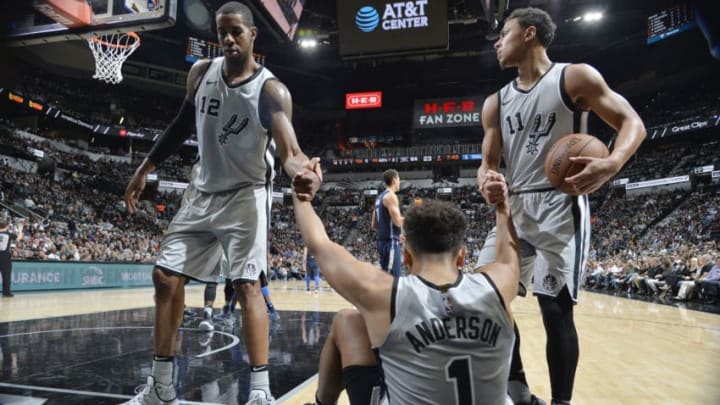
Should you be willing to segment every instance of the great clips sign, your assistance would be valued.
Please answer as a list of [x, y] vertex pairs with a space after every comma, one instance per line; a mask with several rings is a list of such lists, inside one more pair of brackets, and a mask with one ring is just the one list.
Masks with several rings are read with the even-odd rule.
[[391, 53], [420, 52], [447, 48], [448, 44], [447, 0], [341, 0], [337, 2], [340, 40], [340, 52], [342, 56], [357, 57]]
[[382, 107], [382, 91], [371, 91], [373, 92], [351, 93], [346, 93], [345, 106], [346, 110], [357, 109], [365, 109], [378, 108]]
[[472, 96], [468, 97], [427, 99], [415, 101], [413, 117], [413, 128], [433, 128], [448, 127], [471, 126], [481, 125], [481, 114], [483, 102], [483, 98], [479, 96]]

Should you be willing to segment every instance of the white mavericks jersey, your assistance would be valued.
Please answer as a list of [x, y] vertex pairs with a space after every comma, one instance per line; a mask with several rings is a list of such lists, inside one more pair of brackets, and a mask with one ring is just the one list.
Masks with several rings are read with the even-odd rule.
[[274, 176], [273, 172], [275, 144], [267, 129], [262, 126], [259, 115], [259, 103], [261, 92], [266, 81], [276, 76], [262, 66], [249, 78], [236, 86], [228, 86], [222, 73], [223, 57], [213, 59], [200, 83], [194, 99], [196, 123], [198, 134], [199, 163], [200, 169], [193, 181], [196, 188], [202, 192], [211, 193], [231, 190], [250, 185], [268, 185]]
[[378, 349], [390, 404], [439, 405], [452, 404], [475, 405], [483, 404], [492, 405], [506, 404], [507, 383], [514, 339], [513, 325], [505, 309], [501, 296], [492, 282], [484, 273], [468, 274], [459, 273], [458, 279], [453, 285], [437, 286], [417, 276], [412, 275], [396, 278], [391, 305], [391, 323], [387, 339]]
[[576, 109], [564, 89], [564, 73], [568, 64], [554, 63], [530, 90], [518, 89], [515, 80], [504, 86], [498, 93], [499, 117], [503, 143], [503, 158], [507, 167], [506, 176], [510, 189], [515, 192], [519, 191], [546, 190], [554, 189], [545, 176], [544, 166], [546, 154], [557, 140], [572, 133], [587, 133], [587, 113]]

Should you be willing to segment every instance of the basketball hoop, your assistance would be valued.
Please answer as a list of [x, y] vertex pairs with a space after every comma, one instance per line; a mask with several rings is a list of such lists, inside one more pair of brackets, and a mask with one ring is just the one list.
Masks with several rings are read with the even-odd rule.
[[96, 71], [92, 78], [104, 81], [111, 84], [117, 84], [123, 80], [121, 69], [124, 62], [140, 45], [140, 37], [134, 32], [105, 35], [88, 39], [88, 43], [96, 62]]

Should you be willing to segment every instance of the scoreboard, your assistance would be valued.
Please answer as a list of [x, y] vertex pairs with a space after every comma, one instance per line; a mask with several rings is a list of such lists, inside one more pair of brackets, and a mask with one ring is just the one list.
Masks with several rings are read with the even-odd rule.
[[647, 44], [649, 45], [695, 27], [696, 23], [692, 6], [686, 3], [679, 3], [665, 10], [648, 17], [647, 28]]
[[[193, 37], [188, 37], [186, 49], [185, 61], [193, 63], [201, 59], [212, 59], [223, 56], [223, 50], [219, 43]], [[254, 53], [252, 54], [256, 62], [262, 65], [265, 65], [265, 55]]]
[[193, 37], [188, 37], [186, 52], [185, 61], [193, 63], [200, 59], [212, 59], [223, 55], [222, 47], [217, 43]]
[[391, 165], [402, 164], [414, 165], [421, 164], [456, 163], [467, 161], [482, 161], [482, 153], [464, 153], [462, 154], [446, 154], [424, 155], [389, 156], [383, 157], [362, 158], [358, 157], [338, 158], [332, 160], [332, 166], [340, 167], [347, 166], [371, 166], [393, 164]]

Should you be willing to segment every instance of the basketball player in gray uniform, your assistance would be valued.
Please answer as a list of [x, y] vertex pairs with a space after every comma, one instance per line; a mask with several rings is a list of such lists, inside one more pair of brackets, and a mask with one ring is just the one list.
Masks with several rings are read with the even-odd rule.
[[[216, 14], [218, 39], [224, 49], [224, 57], [196, 62], [188, 74], [186, 98], [178, 115], [157, 141], [128, 184], [125, 198], [130, 214], [137, 210], [139, 196], [145, 185], [145, 176], [176, 150], [195, 128], [198, 136], [199, 170], [186, 192], [185, 201], [170, 225], [162, 243], [153, 273], [156, 301], [154, 340], [155, 355], [147, 386], [131, 403], [154, 404], [178, 404], [172, 382], [172, 357], [176, 333], [182, 319], [185, 280], [189, 278], [204, 282], [217, 282], [217, 265], [223, 253], [228, 258], [230, 276], [237, 291], [242, 308], [243, 336], [249, 354], [251, 388], [248, 404], [274, 403], [269, 388], [268, 365], [269, 323], [258, 279], [267, 269], [267, 231], [271, 197], [275, 145], [289, 176], [314, 167], [316, 160], [309, 160], [298, 145], [291, 121], [292, 102], [287, 88], [253, 58], [253, 45], [257, 32], [251, 11], [244, 4], [229, 2], [220, 7]], [[295, 176], [295, 186], [301, 198], [311, 200], [321, 180], [317, 173], [307, 170], [306, 177]]]
[[[547, 358], [550, 374], [553, 404], [570, 404], [578, 355], [578, 340], [573, 317], [573, 305], [576, 301], [590, 242], [590, 217], [587, 194], [598, 189], [618, 172], [639, 147], [645, 136], [644, 126], [637, 114], [624, 98], [610, 89], [600, 74], [593, 68], [584, 64], [563, 64], [550, 62], [546, 50], [553, 38], [556, 27], [547, 13], [535, 8], [516, 9], [508, 18], [495, 45], [498, 60], [502, 68], [517, 67], [517, 78], [486, 99], [482, 114], [485, 133], [482, 147], [483, 160], [478, 172], [478, 187], [488, 203], [498, 202], [509, 187], [509, 205], [522, 247], [522, 284], [528, 285], [532, 276], [534, 293], [538, 298], [547, 335]], [[580, 173], [564, 180], [574, 187], [574, 195], [563, 194], [552, 187], [544, 174], [545, 154], [558, 139], [570, 133], [586, 132], [587, 111], [592, 111], [618, 132], [614, 149], [608, 158], [572, 157], [575, 163], [586, 165]], [[518, 334], [511, 368], [509, 390], [516, 404], [541, 403], [528, 390], [519, 355], [519, 338]], [[491, 232], [481, 255], [480, 265], [491, 261], [495, 235]], [[506, 165], [507, 185], [489, 181], [496, 176], [501, 157]]]
[[[507, 394], [507, 380], [514, 335], [509, 303], [516, 296], [519, 273], [519, 256], [516, 239], [506, 201], [497, 202], [497, 261], [484, 267], [482, 273], [465, 275], [458, 269], [463, 265], [465, 253], [464, 242], [467, 220], [462, 212], [451, 203], [429, 200], [408, 210], [404, 219], [405, 236], [404, 257], [411, 275], [395, 277], [368, 263], [358, 261], [341, 246], [329, 240], [323, 225], [310, 203], [294, 198], [296, 222], [308, 249], [314, 254], [329, 284], [342, 296], [358, 308], [359, 313], [344, 311], [337, 315], [329, 339], [339, 352], [340, 361], [335, 363], [336, 367], [347, 368], [364, 353], [364, 363], [372, 356], [371, 347], [377, 349], [387, 388], [387, 400], [392, 404], [510, 404]], [[319, 403], [333, 404], [342, 388], [339, 369], [334, 374], [322, 369], [327, 348], [323, 349], [317, 399]], [[492, 183], [504, 183], [503, 175], [498, 175], [487, 180]], [[379, 396], [366, 395], [365, 403], [376, 403]], [[366, 343], [353, 345], [364, 338]], [[345, 327], [353, 328], [349, 334]]]

